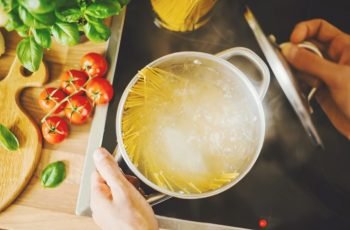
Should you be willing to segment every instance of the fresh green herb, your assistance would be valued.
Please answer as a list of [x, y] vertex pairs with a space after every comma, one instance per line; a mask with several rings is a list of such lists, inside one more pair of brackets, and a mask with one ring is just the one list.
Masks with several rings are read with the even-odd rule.
[[66, 172], [65, 168], [65, 164], [61, 161], [57, 161], [48, 165], [43, 171], [41, 174], [41, 181], [42, 185], [46, 188], [50, 188], [57, 187], [65, 178]]
[[31, 72], [35, 72], [39, 68], [43, 55], [43, 50], [51, 47], [51, 35], [62, 45], [76, 45], [80, 40], [81, 33], [85, 33], [86, 37], [94, 42], [106, 41], [110, 37], [111, 31], [103, 22], [104, 19], [114, 15], [118, 15], [122, 8], [129, 3], [129, 0], [35, 0], [0, 0], [0, 7], [10, 15], [5, 27], [9, 31], [15, 30], [20, 36], [24, 38], [18, 45], [17, 50], [17, 55], [22, 64]]
[[30, 11], [34, 13], [40, 14], [47, 13], [53, 11], [56, 7], [57, 1], [47, 0], [19, 0], [20, 4], [22, 5]]
[[30, 70], [34, 69], [38, 69], [41, 61], [43, 57], [43, 48], [37, 43], [36, 42], [33, 36], [31, 36], [22, 40], [18, 45], [16, 51], [18, 57], [21, 62], [26, 69]]
[[0, 144], [5, 148], [10, 151], [15, 151], [19, 148], [19, 144], [18, 140], [14, 134], [6, 127], [4, 125], [0, 124]]
[[44, 48], [49, 48], [51, 45], [51, 35], [49, 30], [47, 29], [33, 29], [32, 32], [34, 39], [36, 43]]
[[57, 22], [52, 28], [52, 30], [51, 30], [54, 37], [57, 41], [64, 45], [75, 45], [79, 43], [80, 37], [78, 27], [76, 24], [65, 23], [61, 22]]
[[64, 22], [73, 23], [78, 23], [81, 18], [83, 18], [83, 14], [79, 7], [74, 7], [72, 8], [62, 9], [59, 11], [57, 11], [55, 12], [58, 19]]
[[0, 6], [5, 12], [9, 12], [18, 5], [17, 2], [18, 1], [8, 0], [0, 0]]
[[120, 4], [108, 3], [109, 2], [103, 3], [99, 2], [98, 4], [97, 2], [88, 6], [85, 12], [85, 14], [87, 14], [94, 17], [102, 19], [109, 17], [113, 15], [117, 15], [120, 11], [121, 7], [120, 8]]
[[5, 29], [8, 31], [12, 31], [14, 30], [22, 25], [23, 25], [23, 23], [19, 17], [18, 12], [16, 11], [10, 11], [12, 12], [8, 13], [8, 20], [5, 26]]
[[94, 42], [99, 42], [107, 40], [111, 33], [109, 28], [101, 22], [102, 23], [92, 23], [88, 22], [83, 28], [84, 31], [88, 39]]
[[49, 28], [55, 21], [55, 19], [54, 14], [50, 13], [44, 14], [36, 14], [32, 13], [22, 6], [19, 6], [18, 9], [20, 19], [24, 22], [23, 23], [29, 27], [31, 27], [37, 29]]
[[20, 36], [24, 38], [27, 37], [28, 37], [29, 33], [29, 27], [23, 24], [23, 25], [20, 26], [15, 29]]

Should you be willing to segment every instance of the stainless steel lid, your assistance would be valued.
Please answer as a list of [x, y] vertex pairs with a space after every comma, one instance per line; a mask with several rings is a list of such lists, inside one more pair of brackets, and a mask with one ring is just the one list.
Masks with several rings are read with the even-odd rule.
[[289, 65], [281, 53], [278, 45], [276, 45], [274, 39], [268, 38], [266, 36], [259, 25], [252, 12], [247, 7], [245, 14], [245, 18], [253, 32], [276, 78], [287, 98], [291, 104], [298, 116], [309, 137], [310, 137], [314, 144], [323, 147], [322, 141], [312, 120], [309, 104], [306, 97], [302, 93], [298, 84]]

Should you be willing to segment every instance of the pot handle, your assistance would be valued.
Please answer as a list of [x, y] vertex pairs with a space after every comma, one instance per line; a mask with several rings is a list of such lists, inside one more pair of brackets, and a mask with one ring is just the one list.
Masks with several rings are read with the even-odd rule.
[[[159, 192], [155, 192], [147, 195], [143, 193], [140, 187], [138, 188], [137, 188], [141, 193], [149, 204], [152, 206], [156, 205], [165, 201], [171, 198], [171, 196]], [[119, 163], [124, 160], [123, 159], [122, 155], [118, 147], [118, 143], [113, 152], [113, 155], [118, 163]]]
[[242, 56], [246, 58], [252, 62], [260, 71], [262, 75], [262, 79], [258, 90], [258, 94], [261, 100], [263, 100], [263, 99], [266, 94], [270, 81], [270, 74], [269, 70], [267, 66], [261, 58], [255, 53], [249, 49], [242, 47], [236, 47], [228, 49], [216, 54], [216, 56], [217, 56], [228, 61], [229, 61], [229, 59], [235, 56]]

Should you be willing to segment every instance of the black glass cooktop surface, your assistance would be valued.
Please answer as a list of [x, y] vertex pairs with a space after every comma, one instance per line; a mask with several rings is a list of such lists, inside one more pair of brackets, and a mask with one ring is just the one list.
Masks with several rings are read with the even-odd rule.
[[[259, 220], [267, 220], [267, 229], [350, 229], [350, 142], [336, 131], [318, 106], [314, 105], [315, 112], [314, 119], [326, 149], [321, 150], [312, 145], [292, 108], [272, 75], [269, 89], [263, 103], [266, 117], [266, 136], [263, 148], [257, 162], [247, 176], [235, 186], [222, 194], [210, 198], [195, 200], [170, 199], [154, 207], [156, 214], [196, 221], [201, 221], [246, 228], [259, 229]], [[153, 22], [153, 14], [149, 1], [139, 1], [133, 0], [128, 7], [114, 84], [116, 95], [109, 109], [103, 142], [103, 146], [112, 151], [116, 145], [115, 126], [115, 116], [119, 99], [127, 84], [137, 71], [154, 59], [173, 52], [189, 50], [215, 53], [231, 47], [243, 46], [253, 50], [262, 57], [262, 53], [242, 15], [242, 2], [234, 0], [220, 0], [211, 20], [206, 26], [192, 33], [173, 33], [156, 27]], [[255, 14], [265, 32], [274, 34], [281, 43], [287, 40], [295, 24], [302, 20], [318, 17], [325, 18], [346, 32], [350, 33], [350, 4], [346, 1], [288, 0], [282, 1], [274, 0], [252, 1], [247, 2]]]

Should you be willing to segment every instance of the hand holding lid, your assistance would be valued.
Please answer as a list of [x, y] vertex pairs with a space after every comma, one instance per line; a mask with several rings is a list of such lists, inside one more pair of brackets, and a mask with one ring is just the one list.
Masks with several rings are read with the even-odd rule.
[[[346, 34], [327, 22], [322, 20], [317, 19], [299, 23], [294, 29], [291, 36], [291, 42], [298, 43], [311, 39], [316, 41], [326, 56], [326, 59], [323, 59], [306, 50], [292, 44], [286, 46], [282, 48], [282, 52], [290, 64], [297, 69], [313, 76], [325, 85], [319, 88], [315, 94], [317, 100], [335, 127], [345, 136], [350, 140], [350, 36]], [[315, 81], [310, 81], [306, 81], [311, 87], [315, 87]]]

